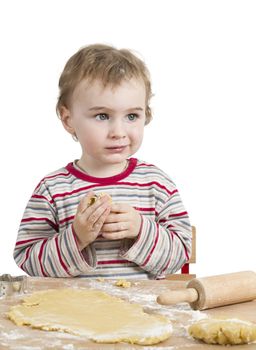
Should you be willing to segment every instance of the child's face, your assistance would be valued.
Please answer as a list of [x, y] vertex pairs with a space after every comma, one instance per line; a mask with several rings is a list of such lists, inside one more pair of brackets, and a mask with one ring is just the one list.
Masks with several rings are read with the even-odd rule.
[[64, 109], [62, 115], [62, 120], [65, 128], [71, 133], [75, 133], [81, 145], [83, 152], [83, 158], [100, 165], [101, 164], [115, 164], [124, 162], [130, 156], [138, 150], [142, 142], [145, 122], [145, 116], [146, 98], [144, 83], [136, 79], [132, 79], [128, 81], [124, 80], [121, 84], [114, 88], [108, 86], [104, 88], [99, 80], [89, 84], [86, 80], [81, 82], [76, 88], [73, 95], [70, 110]]

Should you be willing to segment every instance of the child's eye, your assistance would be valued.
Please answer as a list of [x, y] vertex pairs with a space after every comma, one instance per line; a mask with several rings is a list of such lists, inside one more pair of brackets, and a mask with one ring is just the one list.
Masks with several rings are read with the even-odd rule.
[[99, 114], [95, 116], [95, 119], [98, 120], [103, 121], [104, 120], [108, 120], [109, 118], [110, 117], [106, 114]]
[[138, 119], [138, 115], [136, 114], [130, 113], [132, 114], [128, 114], [127, 117], [129, 121], [136, 121], [134, 120]]

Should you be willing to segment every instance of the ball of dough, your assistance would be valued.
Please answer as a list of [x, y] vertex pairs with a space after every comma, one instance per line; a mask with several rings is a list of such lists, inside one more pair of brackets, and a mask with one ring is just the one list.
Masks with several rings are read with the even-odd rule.
[[241, 344], [245, 344], [256, 340], [256, 324], [249, 322], [236, 319], [228, 319], [224, 320], [218, 319], [204, 319], [192, 324], [189, 328], [189, 334], [193, 337], [197, 339], [201, 340], [209, 344], [217, 344], [224, 345], [228, 344], [232, 345]]

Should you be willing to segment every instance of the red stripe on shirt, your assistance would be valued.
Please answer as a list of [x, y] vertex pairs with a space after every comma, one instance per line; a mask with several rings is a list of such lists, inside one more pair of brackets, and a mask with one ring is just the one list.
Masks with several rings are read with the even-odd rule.
[[55, 237], [55, 241], [58, 257], [59, 261], [61, 265], [68, 275], [70, 275], [67, 267], [63, 261], [61, 255], [58, 242], [58, 236]]
[[[178, 192], [178, 190], [176, 189], [172, 191], [169, 191], [166, 187], [155, 181], [143, 184], [135, 182], [134, 183], [126, 182], [120, 182], [122, 181], [118, 182], [118, 185], [122, 185], [134, 187], [138, 186], [139, 187], [149, 187], [153, 185], [155, 185], [164, 190], [170, 195], [172, 196], [174, 194]], [[95, 184], [87, 186], [68, 192], [58, 193], [52, 196], [53, 199], [60, 197], [70, 196], [70, 195], [92, 189], [96, 187], [102, 187], [105, 185], [98, 184]]]
[[[158, 223], [162, 225], [163, 224], [167, 222], [169, 222], [169, 220], [163, 218], [159, 220]], [[175, 226], [173, 224], [169, 224], [166, 228], [170, 229], [168, 228], [174, 228]]]
[[53, 229], [54, 227], [54, 229], [57, 233], [59, 229], [58, 226], [59, 225], [57, 225], [53, 222], [47, 218], [43, 217], [39, 218], [33, 217], [28, 217], [30, 218], [25, 218], [20, 221], [23, 222], [27, 222], [38, 221], [42, 221], [47, 222]]
[[44, 177], [39, 183], [36, 187], [35, 191], [39, 186], [40, 188], [40, 186], [44, 180], [50, 179], [54, 179], [55, 177], [62, 176], [68, 176], [71, 174], [67, 173], [60, 173], [53, 175]]
[[80, 188], [69, 192], [59, 193], [56, 194], [51, 197], [54, 199], [60, 197], [70, 196], [71, 195], [77, 193], [82, 192], [86, 190], [89, 190], [96, 187], [100, 187], [99, 186], [98, 184], [93, 184], [95, 185], [91, 185]]
[[126, 264], [130, 262], [126, 260], [108, 260], [106, 261], [98, 261], [98, 265], [102, 265], [113, 264]]
[[166, 265], [162, 271], [161, 274], [165, 272], [167, 269], [171, 260], [171, 257], [170, 257]]
[[47, 240], [46, 238], [45, 241], [44, 239], [41, 245], [39, 253], [38, 258], [40, 265], [41, 271], [44, 277], [47, 277], [47, 275], [44, 271], [41, 259], [42, 258], [44, 245], [46, 244]]
[[[167, 269], [171, 260], [172, 255], [171, 255], [165, 267], [162, 269], [161, 274], [165, 272]], [[170, 232], [171, 238], [173, 241], [174, 232], [172, 230], [168, 230], [169, 234]], [[171, 226], [173, 225], [168, 225]]]
[[173, 214], [171, 214], [167, 217], [178, 217], [186, 215], [188, 215], [188, 214], [186, 211], [184, 212]]
[[164, 190], [170, 195], [172, 196], [173, 194], [178, 193], [178, 190], [176, 189], [172, 191], [169, 191], [166, 187], [162, 185], [159, 182], [155, 181], [151, 181], [153, 182], [145, 183], [139, 183], [133, 182], [135, 183], [124, 182], [120, 182], [117, 184], [121, 185], [125, 185], [133, 187], [137, 186], [140, 187], [148, 187], [154, 185], [155, 185], [160, 188]]
[[40, 241], [46, 237], [38, 237], [40, 238], [36, 238], [25, 240], [20, 241], [16, 242], [16, 246], [22, 245], [23, 244], [32, 242], [36, 241]]
[[25, 260], [23, 262], [20, 266], [23, 271], [25, 269], [23, 267], [29, 256], [30, 251], [32, 247], [32, 245], [30, 246], [26, 249], [26, 253]]
[[69, 221], [74, 219], [75, 216], [74, 215], [69, 217], [68, 217], [61, 220], [60, 221], [59, 223], [62, 224]]
[[148, 212], [154, 212], [155, 210], [155, 208], [145, 208], [139, 207], [135, 207], [133, 208], [139, 211]]
[[149, 167], [154, 167], [154, 165], [152, 164], [141, 163], [136, 166], [138, 167], [144, 166]]
[[81, 251], [80, 250], [78, 240], [78, 238], [76, 234], [75, 230], [73, 226], [73, 223], [71, 226], [71, 230], [73, 237], [74, 240], [78, 251], [82, 260], [83, 260], [85, 259]]
[[175, 233], [175, 235], [181, 242], [183, 246], [185, 253], [187, 261], [188, 259], [189, 261], [188, 251], [187, 253], [187, 248], [180, 237], [177, 232], [173, 231], [171, 231], [174, 235]]
[[157, 232], [154, 244], [149, 254], [144, 262], [141, 266], [144, 267], [148, 262], [151, 257], [154, 250], [158, 241], [159, 235], [159, 225], [157, 225]]
[[[173, 255], [171, 255], [166, 265], [163, 269], [161, 273], [161, 274], [165, 272], [169, 266], [172, 256]], [[178, 236], [173, 230], [169, 230], [169, 232], [171, 235], [173, 241], [173, 239], [174, 233], [178, 238]], [[168, 227], [172, 226], [173, 225], [169, 225]]]
[[53, 204], [54, 202], [55, 201], [51, 200], [50, 201], [44, 196], [36, 194], [34, 194], [33, 193], [32, 198], [41, 199], [43, 199], [47, 201], [48, 203]]

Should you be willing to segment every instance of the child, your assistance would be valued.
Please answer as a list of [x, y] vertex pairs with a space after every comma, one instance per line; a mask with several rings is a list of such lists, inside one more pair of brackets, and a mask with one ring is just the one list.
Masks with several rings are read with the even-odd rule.
[[[150, 99], [152, 94], [149, 73], [145, 65], [138, 57], [128, 50], [121, 50], [105, 45], [91, 45], [81, 49], [69, 59], [61, 75], [59, 82], [60, 93], [57, 105], [57, 112], [65, 129], [80, 143], [82, 150], [82, 157], [43, 178], [36, 188], [26, 208], [21, 223], [14, 252], [14, 258], [18, 266], [28, 274], [34, 276], [61, 277], [148, 278], [161, 278], [180, 269], [189, 258], [191, 250], [191, 228], [188, 217], [174, 183], [163, 171], [153, 165], [131, 157], [139, 148], [142, 142], [144, 127], [151, 119]], [[89, 206], [90, 197], [105, 193]]]

